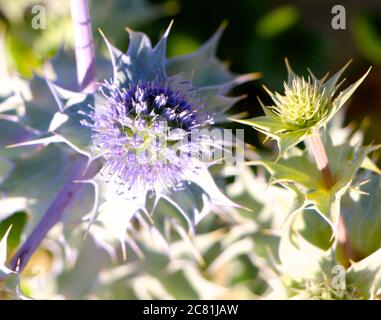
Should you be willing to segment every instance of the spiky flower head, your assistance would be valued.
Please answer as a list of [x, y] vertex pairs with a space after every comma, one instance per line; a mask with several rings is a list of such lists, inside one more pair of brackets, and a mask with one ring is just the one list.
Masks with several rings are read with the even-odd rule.
[[203, 110], [206, 106], [190, 104], [182, 91], [172, 91], [169, 85], [162, 85], [155, 82], [155, 81], [137, 84], [132, 84], [127, 88], [114, 83], [106, 82], [100, 87], [107, 103], [105, 108], [99, 112], [95, 111], [85, 114], [88, 118], [80, 122], [92, 130], [92, 139], [96, 147], [101, 153], [105, 160], [102, 172], [107, 178], [112, 180], [121, 186], [120, 193], [134, 192], [130, 196], [136, 196], [140, 193], [160, 191], [167, 188], [179, 188], [186, 179], [186, 174], [198, 168], [197, 162], [201, 157], [203, 152], [208, 152], [208, 137], [202, 136], [195, 137], [195, 131], [209, 126], [214, 122], [213, 114]]
[[[239, 99], [225, 97], [224, 93], [235, 84], [248, 78], [236, 78], [222, 66], [214, 56], [216, 46], [221, 30], [203, 47], [195, 54], [166, 61], [166, 43], [169, 32], [169, 27], [156, 46], [152, 47], [150, 40], [145, 34], [129, 30], [130, 36], [130, 44], [127, 52], [123, 53], [114, 47], [105, 38], [113, 66], [113, 75], [111, 80], [105, 80], [91, 97], [93, 100], [77, 111], [79, 124], [88, 131], [90, 154], [103, 159], [103, 167], [101, 173], [106, 180], [116, 185], [119, 193], [131, 198], [145, 195], [149, 193], [161, 193], [169, 189], [181, 188], [188, 177], [207, 164], [204, 160], [210, 158], [212, 137], [204, 134], [196, 134], [199, 130], [207, 128], [219, 121], [226, 110]], [[60, 134], [68, 123], [64, 123], [56, 132]], [[203, 70], [203, 63], [213, 70]], [[210, 71], [215, 73], [216, 77], [210, 79]], [[193, 68], [187, 73], [188, 63]], [[205, 76], [209, 76], [209, 81], [205, 81]]]
[[[45, 120], [51, 118], [51, 123], [42, 125], [37, 120], [41, 118], [30, 108], [22, 122], [42, 133], [41, 139], [34, 143], [64, 141], [76, 151], [88, 157], [90, 163], [96, 161], [101, 163], [101, 180], [112, 183], [120, 193], [131, 199], [137, 196], [143, 197], [149, 193], [162, 193], [169, 189], [177, 189], [200, 169], [208, 166], [208, 158], [217, 142], [203, 133], [197, 134], [197, 130], [206, 129], [224, 119], [224, 113], [241, 98], [225, 97], [226, 92], [236, 85], [254, 78], [254, 74], [239, 76], [232, 74], [215, 56], [218, 43], [224, 27], [223, 25], [196, 53], [166, 59], [166, 44], [170, 26], [155, 47], [145, 34], [129, 30], [130, 42], [127, 52], [122, 52], [116, 48], [104, 37], [112, 62], [98, 59], [97, 75], [99, 80], [99, 89], [92, 93], [80, 93], [72, 89], [63, 89], [64, 78], [57, 72], [59, 84], [48, 81], [48, 85], [59, 108], [59, 112], [54, 113], [50, 107], [45, 107], [50, 101], [38, 102]], [[52, 66], [62, 67], [62, 58], [58, 57]]]
[[269, 108], [286, 123], [297, 128], [306, 128], [311, 127], [320, 121], [327, 118], [329, 111], [332, 107], [331, 97], [327, 95], [324, 88], [318, 80], [313, 80], [309, 76], [306, 81], [303, 77], [295, 77], [290, 84], [284, 82], [284, 95], [277, 93], [273, 96], [275, 105]]
[[248, 120], [240, 120], [240, 122], [251, 125], [259, 131], [276, 140], [279, 147], [280, 153], [284, 153], [300, 142], [306, 137], [317, 132], [321, 128], [325, 128], [328, 123], [332, 118], [340, 109], [366, 77], [370, 70], [370, 68], [363, 77], [343, 91], [338, 94], [336, 94], [342, 82], [338, 83], [339, 80], [349, 63], [328, 80], [328, 74], [321, 79], [316, 78], [310, 70], [307, 78], [301, 77], [294, 73], [286, 58], [286, 64], [288, 72], [288, 81], [284, 83], [284, 93], [272, 92], [266, 88], [265, 89], [272, 99], [275, 105], [270, 106], [265, 106], [260, 102], [266, 115]]

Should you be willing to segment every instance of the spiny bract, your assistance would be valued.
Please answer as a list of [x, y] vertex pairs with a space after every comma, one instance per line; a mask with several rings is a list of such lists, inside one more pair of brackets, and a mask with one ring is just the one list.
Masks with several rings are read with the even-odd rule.
[[[199, 52], [179, 60], [168, 61], [165, 57], [166, 43], [170, 28], [153, 49], [150, 41], [145, 34], [129, 30], [130, 36], [130, 44], [127, 52], [123, 53], [111, 45], [105, 37], [111, 57], [114, 73], [110, 81], [104, 81], [99, 90], [93, 94], [94, 101], [88, 103], [87, 108], [79, 108], [78, 113], [81, 117], [79, 124], [91, 130], [91, 139], [96, 148], [90, 148], [90, 153], [96, 154], [105, 160], [101, 172], [107, 180], [118, 186], [118, 194], [124, 194], [127, 198], [142, 197], [149, 193], [160, 194], [170, 189], [176, 190], [202, 167], [208, 166], [207, 160], [211, 156], [214, 138], [207, 134], [198, 134], [198, 130], [207, 128], [214, 124], [237, 99], [224, 97], [224, 92], [240, 80], [231, 74], [214, 58], [215, 46], [220, 35], [221, 29]], [[210, 78], [211, 72], [219, 74], [212, 82], [194, 83], [194, 78], [200, 82], [207, 74]], [[208, 67], [215, 66], [206, 73], [202, 68], [202, 60], [209, 60]], [[181, 68], [189, 63], [194, 67], [188, 76]], [[227, 78], [228, 82], [220, 83], [221, 79]], [[167, 69], [171, 70], [173, 74], [168, 76]], [[65, 122], [58, 130], [65, 129]]]

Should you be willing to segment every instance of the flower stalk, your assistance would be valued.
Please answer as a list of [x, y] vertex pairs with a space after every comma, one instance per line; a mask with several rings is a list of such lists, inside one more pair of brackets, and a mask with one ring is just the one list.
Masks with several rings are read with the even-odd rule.
[[[308, 146], [313, 155], [318, 169], [321, 173], [325, 184], [325, 189], [330, 189], [334, 186], [335, 182], [329, 166], [329, 161], [320, 135], [317, 131], [316, 133], [308, 137], [307, 140]], [[339, 214], [336, 232], [336, 237], [338, 253], [340, 260], [344, 267], [350, 267], [350, 258], [352, 255], [352, 249], [349, 242], [348, 231], [347, 231], [343, 215]]]
[[87, 0], [71, 0], [70, 4], [71, 10], [73, 29], [76, 61], [77, 75], [77, 79], [80, 91], [87, 93], [93, 93], [96, 89], [95, 53], [94, 46], [89, 8]]
[[[31, 257], [38, 248], [48, 232], [54, 225], [60, 222], [66, 209], [83, 185], [77, 181], [91, 179], [100, 169], [99, 162], [93, 162], [86, 171], [87, 159], [81, 156], [75, 156], [71, 173], [62, 189], [58, 193], [42, 218], [11, 260], [10, 265], [11, 269], [20, 272], [25, 268]], [[87, 0], [71, 0], [70, 5], [73, 24], [78, 87], [81, 92], [88, 93], [93, 93], [96, 89], [95, 54], [94, 47], [89, 9]]]
[[330, 189], [334, 184], [334, 179], [332, 175], [331, 171], [329, 167], [329, 163], [327, 155], [319, 133], [314, 133], [316, 134], [312, 135], [308, 138], [309, 144], [310, 149], [313, 154], [318, 169], [321, 173], [323, 177], [326, 189]]

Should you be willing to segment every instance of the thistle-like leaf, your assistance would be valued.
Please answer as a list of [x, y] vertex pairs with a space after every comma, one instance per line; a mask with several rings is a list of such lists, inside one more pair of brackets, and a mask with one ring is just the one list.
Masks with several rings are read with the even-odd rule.
[[379, 231], [381, 227], [381, 205], [380, 201], [381, 191], [381, 180], [379, 175], [373, 174], [368, 179], [364, 176], [366, 183], [360, 186], [358, 192], [353, 192], [351, 197], [346, 197], [342, 207], [342, 213], [345, 219], [348, 231], [349, 241], [352, 249], [355, 255], [352, 259], [355, 260], [363, 259], [371, 254], [381, 247], [381, 235]]
[[16, 273], [8, 268], [6, 265], [7, 257], [7, 241], [9, 234], [11, 230], [10, 226], [0, 241], [0, 295], [1, 299], [18, 299], [21, 297], [20, 292], [19, 283], [19, 279]]
[[335, 182], [331, 189], [326, 188], [321, 174], [318, 170], [306, 151], [296, 151], [292, 153], [286, 158], [282, 158], [276, 162], [269, 160], [260, 160], [251, 162], [251, 164], [260, 165], [264, 166], [276, 182], [294, 184], [299, 187], [301, 192], [305, 194], [305, 207], [312, 205], [332, 227], [335, 230], [340, 212], [340, 207], [341, 199], [349, 190], [355, 177], [357, 171], [361, 168], [362, 164], [370, 153], [378, 149], [378, 146], [370, 147], [364, 147], [347, 143], [334, 147], [328, 135], [325, 140], [325, 144], [331, 169]]
[[283, 233], [280, 244], [280, 257], [281, 263], [278, 268], [283, 272], [283, 286], [286, 286], [287, 298], [343, 300], [344, 299], [352, 300], [357, 299], [375, 299], [381, 288], [380, 279], [381, 251], [379, 250], [361, 261], [352, 264], [347, 270], [338, 263], [332, 250], [324, 251], [314, 246], [305, 239], [295, 228], [295, 224], [292, 220], [290, 223], [284, 226]]
[[[41, 218], [66, 182], [71, 172], [73, 165], [73, 156], [60, 146], [53, 144], [36, 152], [36, 153], [26, 158], [18, 158], [13, 160], [13, 169], [8, 176], [0, 186], [0, 191], [7, 197], [3, 201], [8, 199], [23, 198], [27, 201], [22, 202], [27, 205], [22, 209], [29, 213], [30, 217], [27, 230], [31, 230]], [[86, 215], [91, 208], [82, 207], [83, 215]]]

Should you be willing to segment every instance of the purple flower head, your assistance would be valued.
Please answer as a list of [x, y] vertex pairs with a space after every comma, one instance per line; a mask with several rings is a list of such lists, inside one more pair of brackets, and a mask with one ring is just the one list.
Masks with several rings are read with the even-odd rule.
[[145, 34], [129, 30], [130, 34], [130, 46], [125, 54], [113, 46], [105, 39], [111, 58], [113, 69], [113, 78], [109, 81], [104, 81], [99, 90], [90, 97], [90, 109], [80, 108], [79, 113], [86, 116], [80, 120], [83, 129], [90, 129], [91, 133], [87, 133], [96, 149], [94, 153], [102, 156], [104, 162], [101, 173], [106, 180], [116, 185], [118, 193], [125, 194], [127, 198], [143, 196], [149, 192], [160, 194], [165, 190], [181, 188], [189, 175], [196, 172], [200, 167], [207, 167], [214, 147], [213, 139], [205, 130], [222, 119], [225, 111], [240, 98], [226, 98], [225, 93], [233, 86], [241, 81], [246, 81], [248, 77], [235, 77], [215, 58], [214, 54], [222, 29], [217, 32], [198, 52], [188, 56], [166, 59], [166, 43], [169, 32], [169, 28], [156, 46], [152, 47], [151, 42]]
[[[49, 128], [54, 134], [54, 138], [67, 144], [74, 150], [88, 159], [87, 168], [94, 167], [101, 170], [90, 181], [99, 191], [100, 217], [106, 209], [108, 204], [121, 202], [138, 204], [140, 210], [146, 210], [146, 195], [153, 195], [156, 204], [161, 198], [175, 206], [188, 205], [189, 214], [182, 213], [192, 224], [197, 222], [195, 211], [200, 210], [192, 205], [195, 197], [207, 206], [207, 201], [232, 205], [223, 197], [216, 197], [217, 189], [207, 167], [213, 162], [213, 155], [222, 159], [223, 135], [219, 135], [215, 141], [212, 136], [220, 129], [214, 126], [226, 119], [225, 112], [241, 97], [227, 97], [226, 93], [237, 84], [252, 79], [254, 75], [234, 75], [215, 56], [217, 47], [223, 28], [219, 29], [200, 49], [188, 55], [166, 58], [166, 44], [169, 33], [169, 28], [154, 47], [146, 34], [129, 30], [130, 40], [127, 52], [121, 51], [105, 40], [110, 56], [109, 60], [100, 59], [96, 74], [101, 82], [99, 89], [94, 92], [80, 93], [65, 89], [55, 84], [49, 84], [60, 111], [55, 114]], [[131, 206], [124, 204], [121, 209]]]
[[168, 188], [180, 188], [187, 173], [196, 169], [200, 160], [202, 152], [208, 150], [202, 145], [208, 142], [208, 136], [192, 138], [192, 133], [213, 124], [213, 116], [187, 102], [185, 95], [181, 92], [172, 90], [169, 86], [160, 85], [153, 81], [130, 86], [129, 88], [124, 88], [112, 82], [105, 81], [100, 90], [106, 100], [106, 105], [98, 110], [94, 108], [88, 115], [89, 120], [83, 120], [82, 124], [92, 129], [92, 137], [94, 144], [106, 161], [101, 172], [108, 180], [117, 184], [119, 193], [135, 196], [149, 192], [156, 192]]

